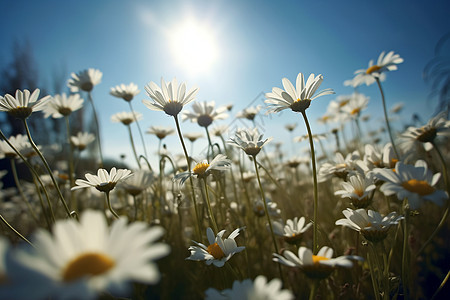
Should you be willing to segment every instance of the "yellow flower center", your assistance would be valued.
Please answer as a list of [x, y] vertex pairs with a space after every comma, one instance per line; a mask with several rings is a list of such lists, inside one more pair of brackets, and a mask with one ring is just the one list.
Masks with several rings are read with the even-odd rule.
[[395, 158], [392, 158], [390, 162], [390, 166], [389, 166], [395, 173], [395, 169], [394, 169], [396, 164], [399, 160]]
[[329, 260], [330, 259], [326, 257], [313, 255], [312, 257], [313, 261], [314, 264], [318, 264], [321, 261], [325, 260]]
[[350, 113], [352, 115], [359, 114], [361, 110], [361, 108], [357, 108], [353, 109]]
[[207, 248], [207, 252], [212, 255], [215, 259], [220, 259], [226, 256], [220, 247], [217, 243], [215, 243], [210, 245]]
[[364, 195], [364, 191], [359, 189], [355, 189], [354, 192], [357, 196], [358, 194], [358, 197], [362, 197]]
[[366, 74], [372, 74], [374, 72], [378, 71], [383, 67], [381, 67], [377, 65], [374, 65], [370, 67], [366, 70]]
[[348, 104], [350, 100], [351, 99], [348, 99], [344, 100], [339, 103], [339, 107], [342, 107]]
[[427, 183], [426, 181], [422, 180], [411, 179], [411, 180], [402, 183], [402, 187], [411, 192], [417, 193], [421, 196], [423, 196], [431, 194], [434, 192], [434, 188]]
[[73, 260], [68, 264], [64, 271], [62, 276], [64, 281], [67, 282], [73, 281], [88, 275], [94, 276], [99, 275], [105, 273], [109, 270], [114, 267], [115, 263], [111, 258], [106, 255], [99, 253], [84, 253]]
[[198, 163], [193, 169], [193, 173], [197, 175], [203, 175], [206, 171], [209, 166], [210, 166], [209, 163], [201, 162], [202, 163]]

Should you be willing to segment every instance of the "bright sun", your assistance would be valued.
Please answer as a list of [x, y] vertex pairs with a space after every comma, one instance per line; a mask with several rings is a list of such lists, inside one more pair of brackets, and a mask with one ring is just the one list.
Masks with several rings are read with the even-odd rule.
[[218, 55], [218, 47], [213, 33], [207, 26], [207, 24], [202, 24], [192, 19], [189, 19], [172, 30], [169, 37], [170, 39], [170, 47], [176, 60], [177, 64], [181, 65], [187, 72], [194, 73], [205, 72], [209, 70], [217, 59]]

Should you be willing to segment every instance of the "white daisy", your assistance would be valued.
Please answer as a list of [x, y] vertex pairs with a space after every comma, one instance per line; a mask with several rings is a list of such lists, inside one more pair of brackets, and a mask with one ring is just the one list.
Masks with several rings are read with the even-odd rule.
[[162, 77], [161, 82], [161, 89], [155, 82], [151, 82], [144, 87], [147, 93], [153, 100], [153, 102], [146, 100], [141, 101], [151, 110], [163, 111], [167, 114], [171, 116], [177, 116], [180, 111], [182, 110], [183, 106], [194, 100], [196, 95], [198, 91], [198, 88], [194, 88], [186, 93], [186, 86], [183, 82], [179, 87], [177, 81], [175, 78], [167, 84]]
[[241, 252], [246, 248], [243, 246], [237, 246], [235, 239], [243, 228], [239, 228], [233, 231], [227, 238], [223, 239], [223, 237], [225, 230], [220, 231], [215, 237], [212, 229], [209, 226], [207, 229], [207, 235], [209, 246], [205, 246], [204, 244], [193, 241], [197, 246], [191, 246], [187, 249], [192, 253], [186, 260], [200, 261], [204, 260], [207, 265], [211, 265], [212, 264], [217, 267], [221, 267], [235, 254]]
[[76, 186], [72, 187], [71, 190], [74, 190], [84, 188], [88, 188], [93, 187], [102, 192], [109, 193], [115, 187], [117, 183], [126, 179], [132, 175], [130, 170], [126, 169], [120, 169], [116, 170], [114, 166], [109, 173], [104, 169], [98, 169], [97, 175], [93, 175], [88, 172], [85, 176], [87, 180], [79, 179], [75, 181]]
[[282, 289], [282, 280], [275, 278], [268, 282], [266, 277], [262, 275], [258, 275], [254, 281], [248, 279], [241, 281], [234, 281], [231, 289], [226, 289], [221, 291], [211, 288], [205, 291], [206, 299], [209, 300], [230, 300], [234, 299], [247, 300], [287, 300], [294, 299], [294, 296], [292, 292], [286, 289]]
[[176, 174], [173, 180], [175, 181], [179, 180], [182, 185], [188, 178], [195, 175], [199, 178], [205, 178], [214, 170], [223, 171], [231, 168], [231, 160], [226, 158], [226, 156], [222, 154], [218, 154], [210, 163], [206, 160], [197, 163], [191, 171]]
[[165, 138], [166, 136], [174, 134], [174, 132], [175, 132], [173, 128], [164, 126], [152, 126], [145, 132], [148, 134], [153, 134], [161, 140]]
[[252, 156], [256, 156], [260, 151], [264, 145], [272, 140], [272, 138], [270, 138], [263, 140], [263, 134], [259, 134], [257, 127], [252, 129], [243, 129], [235, 131], [235, 137], [230, 139], [228, 142], [232, 145], [241, 148], [248, 155]]
[[348, 198], [351, 202], [356, 208], [364, 208], [370, 205], [372, 199], [373, 193], [376, 188], [374, 181], [372, 176], [365, 176], [360, 174], [356, 174], [349, 177], [348, 182], [341, 182], [342, 190], [335, 191], [335, 195], [339, 195], [343, 198]]
[[354, 93], [351, 97], [349, 102], [344, 106], [340, 110], [345, 114], [347, 118], [351, 119], [355, 119], [360, 117], [362, 111], [367, 108], [370, 99], [363, 94], [359, 93]]
[[[15, 136], [11, 136], [8, 140], [16, 149], [20, 153], [25, 156], [27, 152], [34, 151], [32, 148], [27, 136], [25, 135], [19, 134]], [[14, 158], [18, 157], [18, 155], [5, 140], [0, 140], [0, 158]]]
[[115, 97], [120, 98], [128, 102], [130, 102], [134, 97], [135, 96], [140, 93], [140, 89], [139, 91], [137, 84], [131, 83], [128, 85], [122, 84], [111, 88], [110, 90], [110, 94]]
[[243, 118], [248, 120], [253, 121], [258, 114], [259, 112], [262, 108], [259, 104], [258, 106], [254, 106], [248, 107], [241, 111], [236, 114], [236, 117], [239, 118]]
[[[281, 210], [277, 207], [277, 203], [276, 203], [271, 200], [267, 198], [265, 199], [268, 212], [269, 216], [276, 218], [279, 218], [281, 214]], [[253, 202], [253, 210], [254, 214], [258, 217], [264, 217], [265, 215], [265, 210], [263, 201], [259, 199]], [[252, 175], [256, 177], [255, 173]]]
[[143, 118], [143, 116], [141, 113], [137, 112], [127, 112], [123, 111], [125, 112], [120, 112], [115, 114], [111, 116], [111, 121], [114, 122], [121, 123], [125, 125], [128, 125]]
[[318, 182], [324, 182], [336, 176], [342, 179], [346, 179], [348, 175], [353, 173], [356, 169], [356, 162], [360, 159], [359, 152], [355, 151], [350, 153], [344, 158], [342, 154], [338, 152], [335, 154], [335, 158], [334, 162], [330, 163], [323, 163], [319, 169], [318, 176]]
[[306, 221], [304, 217], [299, 218], [295, 217], [294, 219], [290, 219], [286, 220], [284, 227], [280, 222], [276, 221], [273, 222], [273, 228], [274, 234], [283, 237], [285, 241], [291, 244], [298, 244], [301, 240], [303, 236], [303, 233], [307, 231], [312, 225], [312, 222], [305, 225]]
[[140, 170], [132, 174], [134, 175], [130, 177], [125, 180], [121, 181], [119, 185], [122, 188], [128, 193], [133, 196], [136, 196], [142, 193], [142, 192], [150, 187], [152, 182], [154, 178], [154, 176], [153, 172], [144, 170]]
[[268, 113], [277, 112], [290, 108], [293, 112], [304, 112], [310, 105], [311, 101], [321, 96], [332, 94], [335, 92], [331, 89], [326, 89], [319, 92], [314, 96], [314, 95], [324, 79], [322, 75], [315, 76], [314, 73], [310, 75], [305, 83], [303, 74], [299, 72], [296, 82], [296, 87], [286, 78], [282, 79], [284, 90], [277, 87], [273, 88], [271, 93], [266, 93], [265, 97], [266, 97], [265, 103], [268, 103], [270, 107]]
[[80, 90], [88, 92], [92, 91], [93, 87], [101, 82], [102, 76], [103, 75], [101, 71], [97, 69], [89, 68], [89, 69], [81, 71], [78, 73], [71, 73], [71, 78], [68, 82], [68, 86], [73, 93], [79, 92]]
[[426, 162], [422, 160], [418, 160], [414, 165], [407, 165], [400, 161], [395, 164], [395, 171], [391, 169], [375, 169], [375, 176], [384, 181], [384, 182], [380, 189], [386, 196], [396, 195], [399, 200], [402, 201], [407, 197], [410, 209], [417, 210], [421, 206], [424, 200], [431, 201], [440, 206], [442, 206], [448, 196], [446, 192], [435, 187], [441, 177], [440, 173], [433, 174], [431, 170], [428, 169]]
[[203, 127], [207, 127], [212, 124], [214, 120], [224, 119], [228, 117], [227, 111], [227, 107], [223, 106], [215, 109], [215, 101], [209, 102], [194, 102], [192, 106], [193, 110], [192, 112], [186, 111], [182, 112], [182, 120], [186, 120], [188, 119], [192, 122], [197, 122], [199, 126]]
[[32, 113], [32, 112], [44, 110], [46, 103], [52, 98], [48, 95], [38, 100], [40, 89], [35, 89], [31, 95], [29, 90], [25, 89], [24, 91], [16, 90], [15, 97], [7, 93], [4, 97], [0, 97], [0, 111], [6, 111], [11, 115], [17, 118], [21, 119], [25, 119], [29, 117]]
[[13, 285], [8, 287], [11, 299], [29, 299], [31, 294], [36, 299], [96, 299], [102, 291], [122, 295], [128, 294], [130, 287], [130, 283], [134, 281], [149, 284], [157, 283], [160, 279], [160, 275], [156, 265], [153, 261], [167, 255], [170, 251], [169, 245], [161, 243], [153, 243], [163, 235], [164, 230], [160, 227], [154, 227], [148, 228], [146, 223], [140, 222], [128, 223], [126, 218], [117, 219], [109, 228], [103, 214], [97, 211], [88, 210], [81, 215], [79, 223], [73, 219], [57, 221], [53, 227], [52, 234], [41, 229], [37, 232], [33, 241], [35, 248], [28, 249], [17, 249], [12, 256], [10, 274]]
[[397, 70], [397, 64], [403, 63], [403, 58], [400, 57], [399, 54], [394, 54], [394, 51], [390, 51], [385, 55], [384, 50], [379, 56], [376, 64], [371, 60], [367, 69], [360, 69], [355, 72], [355, 77], [347, 84], [354, 87], [361, 86], [364, 82], [367, 86], [372, 84], [377, 80], [374, 78], [379, 78], [380, 81], [382, 81], [386, 78], [384, 72]]
[[205, 137], [204, 136], [204, 134], [199, 132], [191, 132], [189, 133], [184, 133], [183, 136], [189, 140], [191, 142], [195, 142], [197, 139]]
[[319, 251], [317, 255], [313, 255], [312, 251], [305, 247], [300, 247], [298, 250], [298, 257], [292, 252], [286, 249], [283, 253], [284, 256], [274, 253], [273, 261], [277, 262], [290, 267], [299, 267], [309, 278], [322, 279], [327, 277], [338, 267], [342, 267], [349, 268], [353, 266], [352, 260], [362, 260], [362, 258], [358, 256], [341, 256], [336, 258], [332, 258], [334, 250], [324, 245]]
[[348, 208], [342, 212], [346, 218], [342, 219], [336, 221], [335, 224], [338, 225], [349, 227], [354, 230], [359, 232], [368, 240], [372, 242], [378, 242], [385, 239], [391, 226], [397, 225], [400, 220], [405, 218], [402, 216], [398, 216], [396, 212], [392, 212], [387, 215], [383, 217], [380, 213], [369, 209], [367, 213], [365, 209], [359, 208], [361, 209], [353, 210]]
[[83, 105], [84, 100], [80, 96], [79, 94], [72, 94], [68, 96], [64, 93], [60, 94], [54, 96], [50, 101], [48, 101], [43, 111], [44, 113], [44, 117], [47, 118], [50, 116], [53, 118], [61, 118], [69, 115], [73, 112], [79, 110]]
[[78, 132], [76, 136], [71, 136], [70, 138], [71, 142], [75, 148], [76, 147], [79, 151], [82, 151], [91, 143], [95, 140], [95, 135], [87, 132]]

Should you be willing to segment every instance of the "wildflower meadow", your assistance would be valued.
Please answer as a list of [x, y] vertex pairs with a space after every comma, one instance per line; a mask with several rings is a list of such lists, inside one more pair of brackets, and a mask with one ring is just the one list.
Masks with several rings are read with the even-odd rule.
[[[130, 109], [111, 115], [111, 122], [122, 124], [129, 137], [114, 143], [128, 145], [130, 154], [122, 161], [106, 160], [98, 115], [102, 113], [93, 91], [102, 83], [103, 71], [92, 68], [73, 73], [67, 81], [70, 93], [47, 95], [37, 89], [20, 89], [0, 97], [0, 111], [17, 121], [24, 134], [7, 136], [1, 127], [0, 156], [10, 164], [9, 170], [0, 170], [0, 176], [14, 179], [14, 187], [0, 189], [0, 299], [378, 299], [442, 299], [448, 290], [449, 262], [448, 258], [450, 226], [448, 221], [450, 184], [448, 172], [450, 123], [447, 110], [440, 111], [420, 126], [401, 129], [391, 124], [403, 106], [386, 107], [389, 91], [383, 85], [396, 70], [409, 62], [393, 51], [384, 51], [344, 82], [355, 93], [339, 96], [327, 84], [327, 74], [306, 74], [299, 70], [296, 78], [279, 78], [279, 86], [267, 86], [263, 104], [235, 112], [232, 106], [219, 106], [213, 101], [197, 100], [198, 87], [179, 78], [150, 80], [143, 88], [127, 82], [110, 88], [109, 96], [125, 102]], [[276, 115], [282, 113], [296, 115], [297, 121], [279, 129], [291, 133], [291, 141], [265, 135], [254, 119], [259, 115]], [[62, 142], [57, 147], [41, 143], [28, 123], [60, 118]], [[384, 115], [382, 136], [372, 137], [368, 128], [375, 126], [364, 115], [370, 100]], [[320, 120], [330, 128], [325, 132], [316, 130], [317, 120], [311, 120], [308, 111], [318, 102], [329, 103]], [[142, 127], [143, 111], [147, 115], [162, 115], [171, 120], [172, 127], [154, 123], [148, 128]], [[92, 114], [91, 131], [76, 131], [75, 124], [88, 106]], [[169, 134], [178, 137], [178, 147], [166, 147], [164, 141]], [[376, 90], [379, 96], [370, 98], [358, 90], [361, 86]], [[227, 126], [227, 119], [241, 118], [246, 126]], [[198, 124], [198, 133], [185, 132], [185, 123]], [[192, 154], [194, 145], [205, 148], [200, 157]], [[308, 146], [307, 152], [297, 148], [302, 140]]]

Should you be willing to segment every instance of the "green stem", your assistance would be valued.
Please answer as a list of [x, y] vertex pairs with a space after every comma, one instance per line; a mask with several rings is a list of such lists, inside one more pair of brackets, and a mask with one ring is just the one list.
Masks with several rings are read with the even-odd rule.
[[34, 245], [21, 234], [11, 225], [7, 222], [1, 214], [0, 215], [0, 220], [12, 231], [21, 239], [26, 242], [30, 245], [34, 247]]
[[207, 159], [210, 160], [210, 153], [212, 157], [214, 156], [214, 152], [212, 143], [208, 128], [206, 126], [205, 129], [208, 141], [208, 142]]
[[130, 125], [126, 125], [126, 126], [128, 130], [130, 141], [133, 153], [136, 160], [137, 164], [139, 168], [140, 170], [141, 168], [141, 164], [140, 166], [139, 158], [138, 158], [135, 146]]
[[381, 94], [383, 108], [387, 129], [392, 146], [397, 158], [399, 158], [400, 157], [395, 145], [394, 140], [392, 136], [392, 132], [389, 121], [387, 111], [384, 93], [382, 88], [381, 83], [378, 77], [375, 77], [377, 83]]
[[138, 129], [143, 146], [145, 156], [148, 157], [148, 154], [146, 148], [144, 139], [143, 134], [138, 121], [135, 115], [135, 113], [131, 103], [131, 101], [127, 102], [129, 103], [130, 109], [133, 115], [134, 119], [135, 122], [138, 128]]
[[[200, 241], [201, 239], [201, 229], [200, 220], [198, 212], [197, 202], [194, 187], [192, 176], [189, 178], [190, 182], [192, 199], [193, 200], [196, 219], [196, 224], [197, 234]], [[178, 135], [182, 146], [186, 161], [187, 165], [188, 171], [191, 172], [191, 168], [190, 161], [183, 138], [177, 115], [175, 115], [174, 118], [176, 125]]]
[[314, 300], [316, 296], [318, 284], [319, 284], [319, 280], [318, 279], [314, 279], [312, 283], [311, 289], [310, 291], [309, 300]]
[[88, 92], [88, 99], [91, 104], [93, 111], [94, 120], [96, 125], [98, 136], [97, 135], [98, 140], [98, 144], [100, 160], [100, 167], [103, 167], [104, 163], [103, 156], [102, 152], [101, 139], [100, 127], [98, 119], [97, 114], [94, 103], [92, 97], [91, 92]]
[[207, 182], [205, 176], [203, 179], [202, 177], [204, 184], [204, 191], [206, 195], [206, 200], [208, 209], [208, 213], [209, 213], [214, 232], [218, 233], [218, 228], [212, 209], [209, 195]]
[[314, 147], [313, 139], [312, 134], [305, 110], [302, 113], [304, 119], [308, 134], [310, 146], [312, 165], [313, 176], [314, 192], [314, 205], [313, 228], [313, 253], [317, 253], [318, 249], [318, 189], [317, 176], [316, 163]]
[[404, 299], [408, 299], [408, 288], [407, 269], [409, 262], [407, 257], [408, 255], [407, 251], [408, 247], [408, 238], [409, 232], [408, 234], [409, 214], [409, 208], [407, 207], [408, 203], [407, 199], [405, 199], [404, 204], [404, 217], [403, 240], [402, 261], [402, 279], [404, 295]]
[[374, 297], [375, 295], [376, 300], [380, 300], [380, 296], [379, 289], [375, 275], [375, 273], [372, 256], [368, 251], [367, 255], [368, 263], [371, 276], [372, 284], [374, 292]]
[[114, 216], [114, 217], [118, 219], [120, 218], [118, 214], [114, 211], [111, 205], [110, 196], [109, 197], [109, 192], [106, 192], [105, 195], [106, 195], [106, 199], [107, 205], [110, 211]]
[[[67, 140], [69, 145], [68, 154], [68, 168], [70, 185], [71, 187], [75, 185], [74, 172], [74, 160], [73, 156], [74, 148], [72, 142], [71, 144], [70, 135], [70, 127], [69, 116], [65, 116], [66, 130]], [[70, 203], [72, 208], [76, 209], [77, 205], [73, 202], [75, 201], [74, 195], [74, 191], [70, 190]]]
[[33, 148], [36, 152], [40, 158], [44, 165], [51, 179], [61, 201], [64, 207], [69, 218], [71, 218], [71, 215], [70, 210], [62, 194], [58, 184], [55, 179], [52, 171], [46, 160], [43, 155], [34, 142], [31, 136], [28, 125], [26, 121], [26, 119], [23, 120], [23, 121], [29, 141]]
[[448, 280], [450, 276], [450, 271], [449, 271], [436, 291], [430, 299], [433, 300], [435, 299], [438, 294], [442, 289]]

